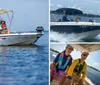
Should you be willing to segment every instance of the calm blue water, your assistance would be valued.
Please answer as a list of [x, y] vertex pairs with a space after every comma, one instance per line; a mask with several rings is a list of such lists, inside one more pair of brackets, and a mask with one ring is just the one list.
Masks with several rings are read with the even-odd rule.
[[35, 44], [37, 45], [29, 46], [14, 46], [4, 47], [0, 47], [0, 85], [48, 85], [48, 58], [49, 60], [48, 55], [48, 32], [44, 32], [44, 34]]

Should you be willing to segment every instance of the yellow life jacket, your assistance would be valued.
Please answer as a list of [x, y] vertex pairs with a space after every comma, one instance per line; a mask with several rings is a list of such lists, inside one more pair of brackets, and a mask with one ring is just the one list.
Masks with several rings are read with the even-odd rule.
[[77, 63], [74, 69], [74, 71], [77, 75], [81, 75], [83, 72], [85, 64], [85, 63], [84, 61], [82, 65], [79, 58], [79, 63]]

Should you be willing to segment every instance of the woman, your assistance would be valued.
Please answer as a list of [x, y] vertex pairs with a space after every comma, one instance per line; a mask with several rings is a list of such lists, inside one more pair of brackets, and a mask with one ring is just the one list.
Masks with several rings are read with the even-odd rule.
[[7, 29], [6, 24], [4, 20], [2, 20], [1, 23], [2, 30], [6, 30]]
[[58, 78], [59, 77], [60, 78], [59, 83], [59, 85], [62, 85], [63, 81], [64, 82], [67, 72], [66, 71], [71, 64], [72, 62], [72, 58], [70, 54], [73, 50], [73, 47], [69, 45], [67, 45], [64, 51], [58, 54], [54, 60], [54, 62], [52, 63], [50, 67], [51, 67], [50, 71], [50, 75], [51, 79], [50, 77], [52, 83], [52, 80]]
[[75, 59], [69, 68], [66, 81], [65, 81], [63, 85], [73, 85], [74, 83], [78, 83], [78, 85], [83, 85], [83, 82], [86, 76], [87, 70], [88, 65], [87, 64], [85, 61], [89, 54], [88, 52], [82, 52], [81, 57], [82, 58], [76, 59]]
[[6, 22], [3, 20], [1, 20], [1, 26], [0, 24], [1, 29], [0, 33], [3, 34], [8, 34], [8, 29], [7, 31]]

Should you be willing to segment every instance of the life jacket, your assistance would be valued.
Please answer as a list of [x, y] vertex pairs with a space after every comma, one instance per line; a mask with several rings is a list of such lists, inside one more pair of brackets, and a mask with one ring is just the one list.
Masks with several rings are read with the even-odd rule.
[[1, 26], [3, 30], [4, 29], [6, 28], [6, 24], [2, 24]]
[[59, 56], [57, 67], [57, 70], [61, 69], [59, 70], [65, 70], [67, 65], [68, 65], [68, 63], [71, 58], [70, 54], [69, 56], [68, 56], [64, 65], [62, 64], [64, 56], [64, 53], [61, 53]]
[[85, 62], [82, 64], [80, 63], [81, 61], [79, 58], [79, 63], [76, 64], [75, 69], [74, 67], [74, 71], [77, 75], [81, 75], [83, 73]]

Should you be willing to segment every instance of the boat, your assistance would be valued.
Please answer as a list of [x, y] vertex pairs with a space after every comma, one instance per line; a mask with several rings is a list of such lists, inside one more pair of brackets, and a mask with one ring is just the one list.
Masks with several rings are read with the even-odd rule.
[[[70, 44], [73, 48], [80, 51], [81, 52], [85, 51], [89, 52], [93, 52], [97, 50], [100, 50], [100, 44], [72, 44], [74, 43]], [[56, 54], [61, 53], [59, 51], [52, 48], [50, 48], [51, 53], [50, 51], [51, 55], [50, 53], [51, 59], [53, 58], [53, 59], [58, 55]], [[86, 77], [83, 83], [83, 85], [96, 85], [87, 77]], [[60, 77], [59, 77], [57, 78], [56, 78], [52, 81], [50, 85], [59, 85], [59, 83]], [[49, 63], [52, 63], [52, 59], [51, 62]], [[75, 83], [74, 85], [76, 85]], [[54, 53], [55, 53], [55, 54], [54, 55]], [[67, 85], [67, 84], [66, 83], [66, 85]]]
[[[0, 35], [0, 46], [5, 46], [20, 45], [30, 45], [34, 43], [44, 34], [43, 31], [44, 30], [42, 26], [40, 26], [36, 28], [36, 32], [31, 32], [33, 33], [28, 32], [24, 32], [18, 33], [20, 32], [13, 33], [9, 32], [11, 31], [9, 30], [10, 29], [13, 17], [14, 13], [12, 10], [4, 9], [0, 9], [0, 15], [3, 14], [7, 14], [8, 15], [10, 26], [9, 24], [9, 29], [8, 28], [7, 26], [7, 31], [6, 32], [2, 32], [1, 30]], [[9, 18], [10, 13], [9, 15], [10, 12], [12, 16]], [[1, 20], [2, 20], [2, 19], [0, 16]]]
[[[50, 12], [51, 14], [54, 18], [50, 23], [50, 31], [53, 32], [57, 32], [63, 34], [61, 33], [73, 34], [71, 33], [76, 34], [77, 38], [79, 36], [85, 36], [82, 38], [92, 39], [98, 35], [99, 33], [100, 35], [100, 23], [95, 22], [91, 19], [88, 21], [79, 21], [73, 20], [71, 17], [71, 20], [67, 21], [62, 21], [58, 19], [57, 20], [58, 16], [62, 16], [65, 12], [68, 16], [75, 16], [73, 17], [77, 16], [81, 17], [79, 16], [84, 16], [85, 18], [85, 14], [87, 18], [87, 15], [80, 10], [79, 9], [71, 8], [60, 8], [56, 10], [54, 10]], [[57, 19], [56, 17], [57, 15]]]

